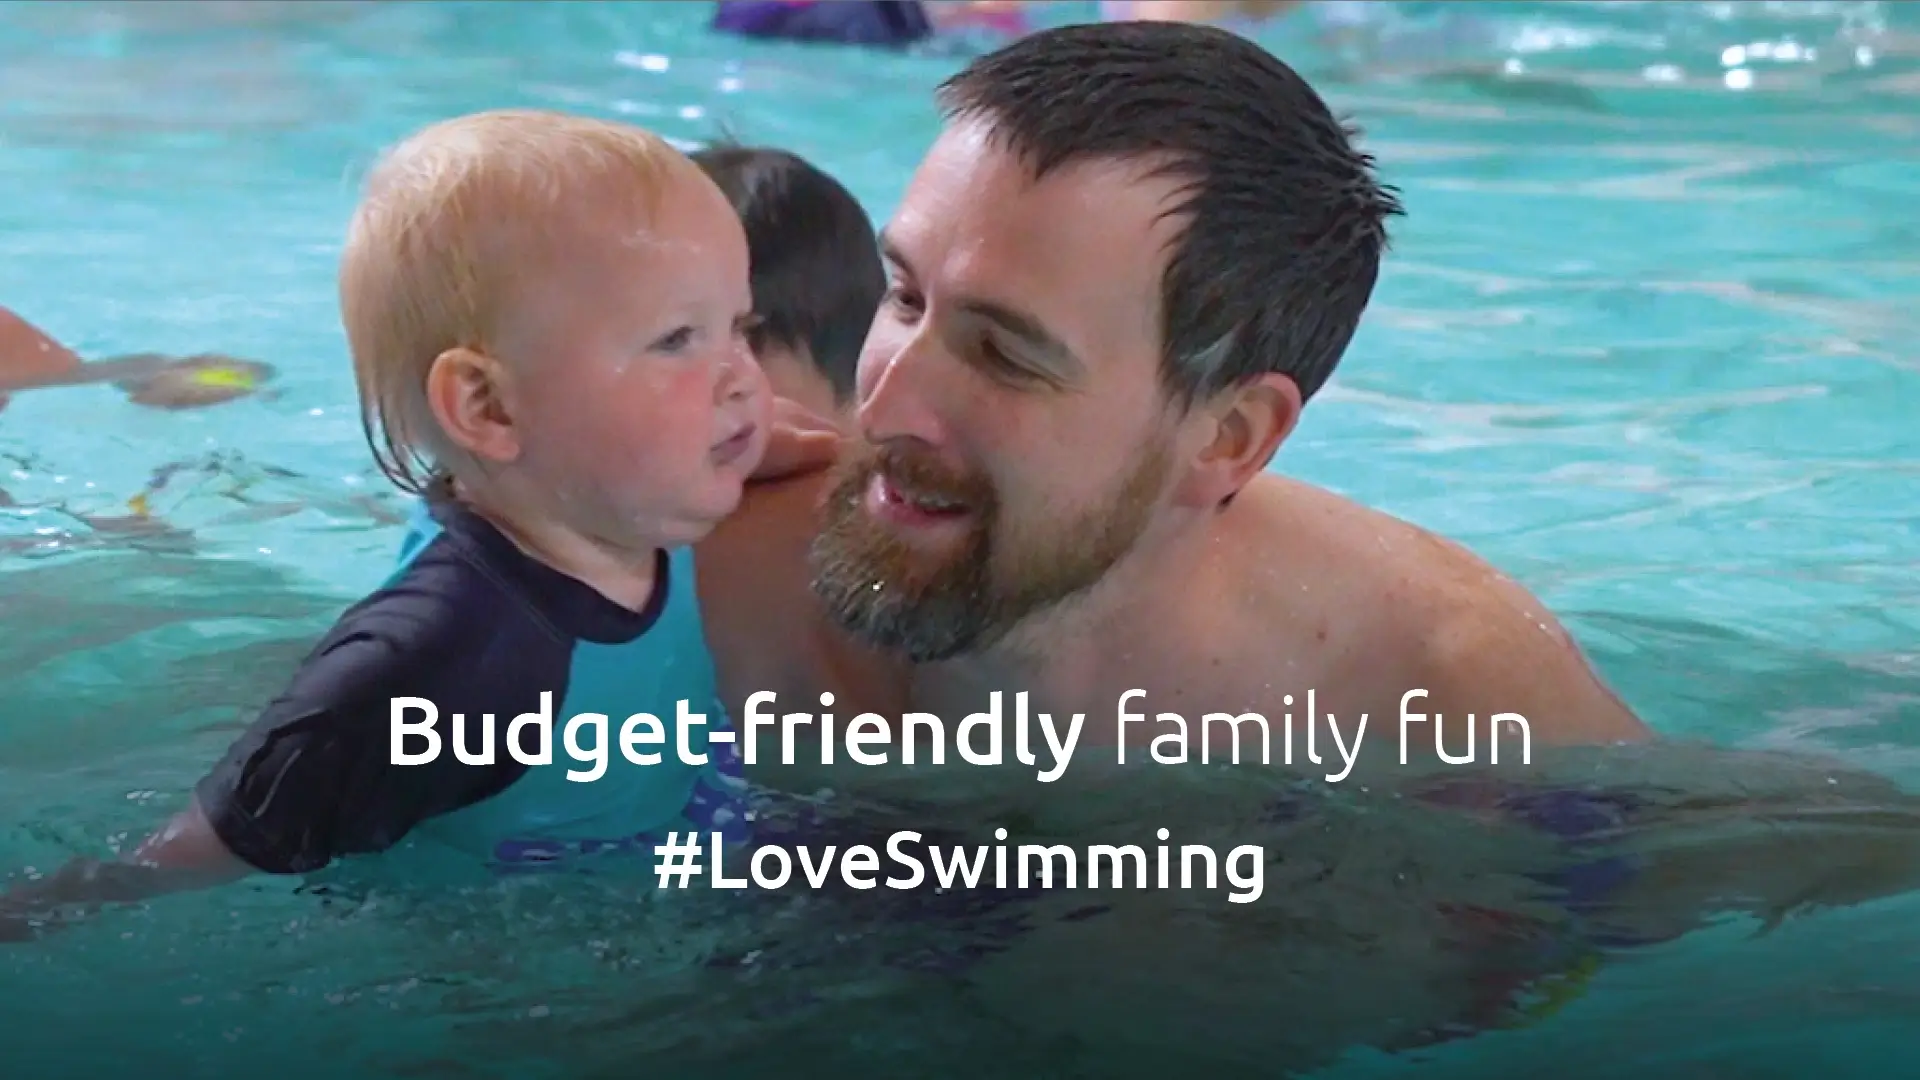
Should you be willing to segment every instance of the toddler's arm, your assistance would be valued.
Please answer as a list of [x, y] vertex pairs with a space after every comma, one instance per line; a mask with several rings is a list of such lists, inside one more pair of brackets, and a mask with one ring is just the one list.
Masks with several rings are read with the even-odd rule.
[[52, 875], [16, 888], [0, 896], [0, 942], [27, 938], [59, 909], [78, 907], [88, 915], [105, 903], [134, 903], [174, 892], [217, 886], [242, 878], [253, 870], [223, 843], [196, 802], [151, 836], [125, 861], [73, 860]]
[[[29, 937], [57, 908], [136, 902], [174, 892], [226, 883], [256, 872], [287, 875], [313, 872], [344, 856], [380, 852], [397, 844], [423, 821], [495, 795], [517, 779], [527, 768], [504, 753], [489, 765], [467, 765], [448, 752], [423, 765], [394, 764], [390, 717], [395, 697], [423, 696], [449, 713], [526, 712], [540, 704], [515, 678], [527, 670], [501, 665], [495, 657], [497, 614], [448, 607], [425, 576], [375, 603], [356, 606], [326, 636], [280, 695], [196, 787], [192, 805], [122, 861], [76, 860], [47, 878], [0, 895], [0, 941]], [[507, 641], [508, 651], [533, 652], [538, 644]]]

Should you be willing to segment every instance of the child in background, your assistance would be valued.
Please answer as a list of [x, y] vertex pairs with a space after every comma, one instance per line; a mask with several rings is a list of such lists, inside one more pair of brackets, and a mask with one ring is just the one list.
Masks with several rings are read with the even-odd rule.
[[[259, 873], [295, 874], [427, 836], [499, 869], [542, 864], [610, 850], [651, 851], [656, 829], [739, 830], [737, 759], [679, 717], [678, 702], [709, 703], [716, 693], [692, 579], [689, 548], [736, 508], [773, 429], [768, 384], [745, 344], [752, 314], [747, 242], [733, 207], [699, 167], [652, 133], [625, 125], [537, 111], [501, 111], [437, 123], [404, 142], [377, 168], [352, 223], [339, 274], [343, 317], [374, 457], [399, 487], [425, 494], [432, 528], [419, 531], [390, 582], [347, 610], [276, 699], [197, 787], [192, 804], [122, 863], [79, 862], [0, 901], [0, 937], [22, 935], [45, 906], [136, 899]], [[661, 753], [658, 765], [640, 767], [622, 758], [620, 720], [642, 711], [661, 718], [665, 730], [641, 730], [640, 751]], [[552, 718], [551, 764], [524, 764], [543, 748], [524, 734], [510, 750], [509, 723], [528, 712]], [[431, 701], [438, 718], [395, 746], [393, 700]], [[581, 783], [572, 745], [611, 749], [603, 774]], [[612, 729], [565, 736], [566, 720], [581, 713], [605, 713]], [[788, 431], [781, 467], [797, 468], [810, 441]], [[395, 751], [419, 754], [437, 743], [432, 760], [398, 765]], [[711, 752], [704, 767], [683, 763], [678, 747]], [[810, 444], [828, 458], [836, 437], [823, 433]]]
[[755, 325], [748, 341], [777, 394], [823, 416], [844, 417], [853, 405], [858, 354], [887, 286], [872, 222], [858, 200], [837, 180], [793, 153], [721, 143], [692, 155], [727, 196], [744, 224], [750, 254]]

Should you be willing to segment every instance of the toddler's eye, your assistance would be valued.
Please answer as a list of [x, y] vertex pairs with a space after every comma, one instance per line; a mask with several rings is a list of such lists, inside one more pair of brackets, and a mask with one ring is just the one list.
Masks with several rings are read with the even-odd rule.
[[677, 351], [686, 347], [691, 342], [695, 332], [692, 327], [683, 326], [674, 330], [657, 340], [651, 347], [654, 351], [670, 352]]

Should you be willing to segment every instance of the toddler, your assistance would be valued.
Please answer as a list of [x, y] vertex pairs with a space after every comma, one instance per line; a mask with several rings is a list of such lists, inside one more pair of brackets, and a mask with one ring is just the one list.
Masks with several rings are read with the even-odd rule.
[[[713, 702], [715, 691], [688, 550], [737, 507], [748, 479], [763, 474], [773, 415], [769, 388], [747, 345], [752, 313], [747, 239], [730, 203], [699, 166], [651, 133], [627, 125], [534, 111], [495, 111], [438, 123], [402, 143], [376, 168], [350, 228], [340, 272], [341, 305], [370, 443], [381, 467], [401, 488], [424, 495], [425, 519], [410, 535], [401, 566], [385, 585], [347, 610], [277, 697], [196, 788], [192, 804], [123, 863], [78, 862], [0, 902], [17, 930], [40, 905], [139, 898], [258, 873], [296, 874], [421, 838], [509, 868], [647, 847], [667, 829], [739, 830], [738, 759], [683, 716]], [[656, 765], [635, 765], [622, 755], [622, 721], [639, 712], [660, 718], [633, 749], [660, 755]], [[537, 725], [509, 726], [527, 713], [550, 718], [551, 744], [539, 745]], [[605, 714], [599, 730], [569, 730], [568, 719], [583, 713]], [[711, 753], [704, 765], [683, 762], [680, 746]], [[401, 714], [401, 697], [432, 703]], [[581, 763], [597, 746], [605, 768]]]

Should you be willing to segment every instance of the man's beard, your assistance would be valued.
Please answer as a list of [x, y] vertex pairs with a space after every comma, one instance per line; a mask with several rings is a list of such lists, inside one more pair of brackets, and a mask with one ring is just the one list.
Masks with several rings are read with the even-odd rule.
[[[813, 588], [839, 626], [872, 646], [904, 654], [911, 662], [926, 663], [976, 653], [998, 642], [1019, 623], [1088, 591], [1131, 551], [1147, 527], [1170, 467], [1171, 455], [1165, 442], [1151, 442], [1108, 496], [1090, 510], [1068, 519], [1007, 523], [993, 486], [985, 477], [949, 471], [928, 455], [892, 445], [841, 460], [825, 503], [823, 525], [812, 546]], [[876, 474], [920, 498], [935, 498], [965, 507], [969, 528], [955, 550], [935, 556], [915, 549], [866, 512], [863, 501]]]

